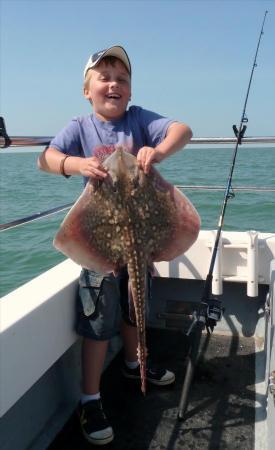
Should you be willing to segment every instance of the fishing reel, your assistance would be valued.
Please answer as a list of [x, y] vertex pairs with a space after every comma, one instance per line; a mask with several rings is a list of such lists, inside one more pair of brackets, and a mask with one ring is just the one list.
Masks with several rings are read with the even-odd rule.
[[[242, 127], [238, 130], [237, 126], [235, 125], [232, 126], [235, 135], [238, 140], [238, 144], [240, 145], [243, 143], [241, 142], [244, 136], [245, 132], [247, 128], [247, 126], [246, 125], [242, 125]], [[242, 123], [246, 123], [248, 122], [248, 118], [246, 117], [245, 116], [242, 120]]]
[[206, 299], [202, 299], [197, 309], [193, 311], [193, 320], [186, 334], [188, 336], [190, 335], [195, 325], [202, 329], [206, 328], [208, 333], [213, 331], [215, 326], [216, 326], [217, 322], [221, 320], [224, 312], [224, 308], [223, 308], [220, 300], [213, 297], [211, 297]]
[[219, 320], [220, 321], [224, 312], [224, 308], [223, 308], [220, 300], [216, 298], [209, 298], [205, 304], [206, 310], [206, 321], [205, 325], [207, 329], [207, 331], [211, 330], [211, 333]]

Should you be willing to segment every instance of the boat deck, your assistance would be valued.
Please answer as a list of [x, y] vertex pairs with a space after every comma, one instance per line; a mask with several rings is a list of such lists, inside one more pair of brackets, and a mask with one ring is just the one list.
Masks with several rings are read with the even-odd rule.
[[[203, 337], [201, 344], [204, 348], [204, 357], [197, 366], [194, 382], [191, 388], [189, 405], [185, 421], [179, 422], [177, 418], [178, 408], [185, 371], [188, 345], [186, 336], [181, 331], [150, 329], [148, 333], [148, 347], [154, 361], [174, 371], [176, 376], [176, 381], [173, 385], [165, 387], [148, 386], [148, 391], [145, 397], [141, 394], [139, 382], [123, 379], [120, 370], [122, 354], [118, 354], [102, 377], [102, 396], [105, 411], [114, 429], [115, 439], [111, 444], [104, 446], [107, 450], [149, 450], [228, 449], [251, 450], [254, 446], [255, 400], [255, 347], [253, 338], [236, 337], [213, 334], [209, 342]], [[48, 449], [53, 450], [87, 449], [96, 448], [87, 442], [82, 436], [76, 415], [74, 414]]]

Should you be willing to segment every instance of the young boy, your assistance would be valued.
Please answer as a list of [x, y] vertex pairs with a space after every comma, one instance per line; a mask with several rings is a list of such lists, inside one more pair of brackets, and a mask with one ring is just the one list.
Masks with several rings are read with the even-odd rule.
[[[126, 51], [120, 46], [114, 46], [90, 56], [84, 71], [84, 95], [90, 102], [93, 108], [93, 113], [86, 117], [75, 118], [51, 141], [50, 146], [39, 156], [38, 165], [41, 170], [66, 176], [75, 175], [83, 175], [86, 183], [89, 178], [101, 180], [106, 176], [106, 171], [94, 154], [95, 149], [108, 147], [108, 153], [118, 144], [122, 145], [135, 155], [145, 173], [149, 173], [151, 165], [159, 162], [186, 145], [192, 137], [192, 132], [187, 125], [171, 120], [136, 106], [127, 107], [131, 97], [131, 65]], [[139, 367], [137, 359], [137, 337], [136, 328], [129, 320], [127, 289], [128, 274], [126, 269], [116, 277], [112, 274], [103, 274], [82, 270], [80, 277], [79, 299], [76, 330], [83, 337], [82, 358], [83, 380], [83, 393], [80, 404], [80, 420], [84, 436], [94, 445], [105, 445], [113, 440], [113, 431], [104, 414], [100, 398], [100, 381], [109, 339], [117, 333], [119, 323], [125, 350], [125, 363], [122, 374], [129, 378], [139, 378]], [[174, 382], [174, 374], [167, 370], [148, 366], [147, 373], [147, 381], [161, 386]]]

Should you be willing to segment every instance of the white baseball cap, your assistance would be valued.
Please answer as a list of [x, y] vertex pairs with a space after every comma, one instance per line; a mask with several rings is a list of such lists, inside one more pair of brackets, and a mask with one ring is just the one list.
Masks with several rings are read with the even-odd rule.
[[85, 67], [84, 72], [84, 78], [85, 78], [87, 71], [92, 68], [96, 66], [104, 57], [109, 56], [113, 56], [119, 59], [123, 62], [130, 74], [131, 76], [131, 64], [128, 56], [126, 51], [125, 51], [123, 47], [119, 46], [112, 46], [112, 47], [100, 51], [90, 56], [90, 57]]

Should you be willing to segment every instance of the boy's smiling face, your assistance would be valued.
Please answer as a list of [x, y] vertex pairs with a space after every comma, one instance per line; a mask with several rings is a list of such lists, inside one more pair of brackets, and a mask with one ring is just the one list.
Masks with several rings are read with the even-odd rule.
[[94, 111], [99, 119], [105, 121], [116, 120], [122, 117], [127, 107], [131, 93], [131, 78], [123, 63], [118, 58], [113, 65], [107, 63], [103, 60], [94, 68], [89, 70], [89, 80], [84, 89], [84, 96], [92, 103]]

